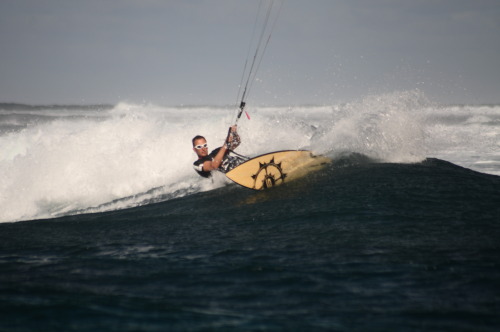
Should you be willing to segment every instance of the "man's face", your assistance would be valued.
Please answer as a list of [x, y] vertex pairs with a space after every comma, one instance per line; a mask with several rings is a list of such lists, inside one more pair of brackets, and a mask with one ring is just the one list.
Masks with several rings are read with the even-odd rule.
[[204, 157], [208, 155], [208, 147], [203, 147], [199, 149], [195, 148], [198, 146], [202, 146], [206, 144], [206, 140], [202, 138], [201, 138], [194, 141], [194, 145], [193, 149], [198, 156], [199, 158]]

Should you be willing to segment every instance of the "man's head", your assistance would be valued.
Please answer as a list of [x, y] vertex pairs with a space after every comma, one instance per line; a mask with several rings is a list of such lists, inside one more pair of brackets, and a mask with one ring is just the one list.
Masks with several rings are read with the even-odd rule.
[[208, 155], [208, 148], [206, 140], [203, 136], [197, 135], [192, 140], [193, 148], [194, 152], [198, 155], [199, 159]]

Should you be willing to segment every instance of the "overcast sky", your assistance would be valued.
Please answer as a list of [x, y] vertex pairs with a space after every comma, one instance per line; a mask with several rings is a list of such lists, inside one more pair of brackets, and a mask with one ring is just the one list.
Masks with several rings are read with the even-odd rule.
[[[165, 105], [235, 104], [237, 94], [259, 1], [239, 0], [84, 0], [0, 0], [0, 102], [79, 104], [91, 103], [144, 102]], [[264, 105], [326, 104], [356, 100], [367, 95], [419, 88], [430, 100], [441, 103], [500, 103], [500, 0], [285, 0], [283, 7], [249, 99], [253, 104]]]

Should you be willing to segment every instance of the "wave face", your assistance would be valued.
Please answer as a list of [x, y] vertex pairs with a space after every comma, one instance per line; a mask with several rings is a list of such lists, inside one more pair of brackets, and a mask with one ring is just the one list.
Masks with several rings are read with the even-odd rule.
[[[205, 136], [211, 149], [221, 145], [228, 127], [234, 120], [235, 109], [227, 107], [167, 107], [121, 103], [114, 106], [31, 106], [0, 103], [0, 144], [2, 151], [0, 158], [0, 222], [57, 217], [74, 214], [115, 210], [167, 200], [217, 188], [230, 183], [223, 177], [218, 177], [213, 181], [201, 181], [190, 166], [196, 157], [191, 148], [191, 138], [199, 133]], [[243, 142], [237, 152], [250, 156], [281, 149], [308, 149], [335, 159], [347, 154], [356, 153], [380, 162], [401, 163], [413, 163], [422, 161], [427, 157], [436, 157], [482, 172], [500, 175], [500, 151], [499, 146], [500, 106], [434, 106], [418, 91], [403, 91], [385, 95], [372, 96], [350, 103], [325, 106], [248, 107], [251, 119], [241, 118], [240, 132]]]
[[0, 224], [0, 331], [42, 330], [105, 331], [139, 331], [272, 330], [295, 331], [328, 330], [409, 331], [418, 330], [447, 331], [496, 331], [500, 325], [499, 308], [500, 271], [498, 260], [500, 249], [500, 177], [472, 171], [442, 160], [430, 158], [418, 163], [376, 163], [359, 153], [337, 157], [332, 164], [300, 181], [295, 181], [264, 191], [256, 192], [232, 185], [129, 209], [69, 216], [53, 219]]

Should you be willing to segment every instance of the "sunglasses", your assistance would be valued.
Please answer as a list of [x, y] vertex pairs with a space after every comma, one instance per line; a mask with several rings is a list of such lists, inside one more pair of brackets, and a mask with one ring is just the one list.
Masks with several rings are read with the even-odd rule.
[[195, 148], [198, 149], [207, 148], [208, 146], [208, 144], [206, 143], [202, 145], [196, 145]]

